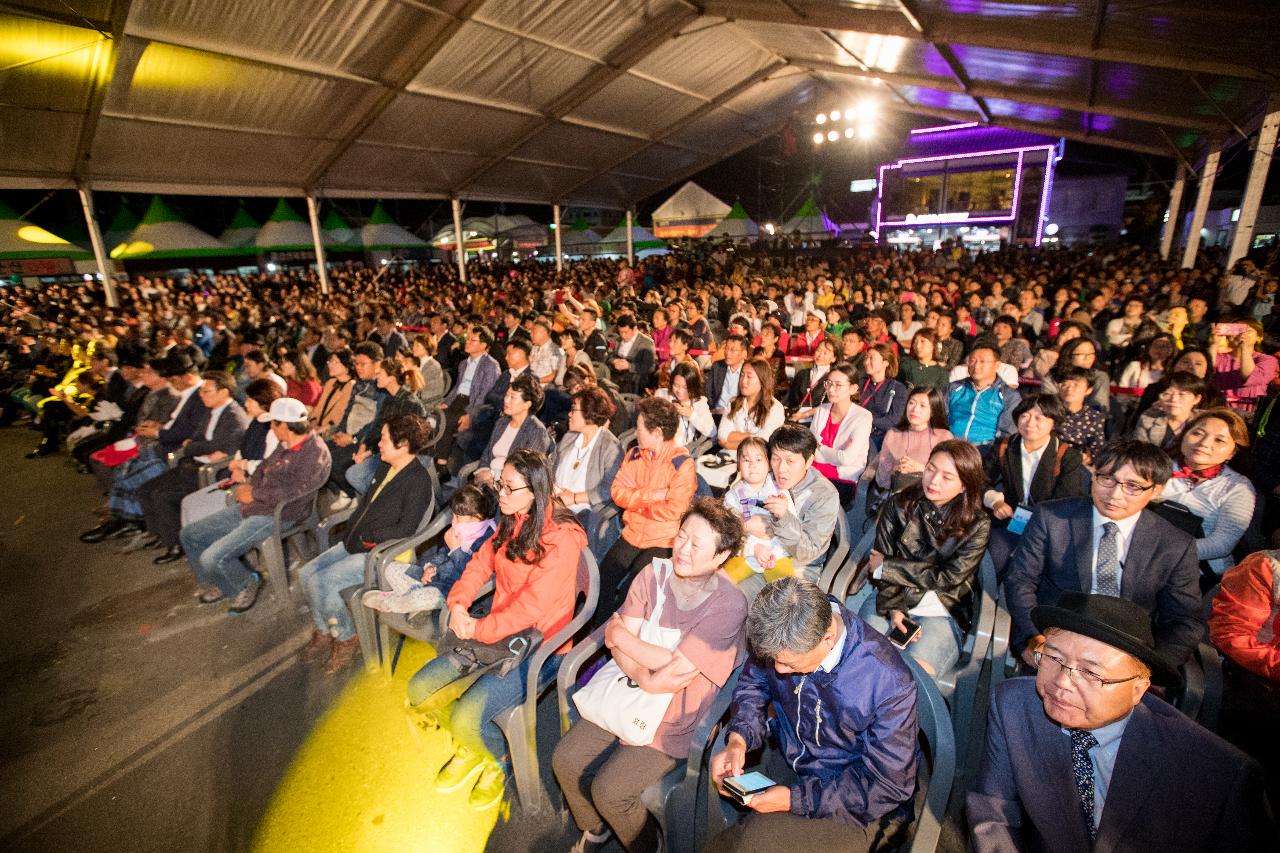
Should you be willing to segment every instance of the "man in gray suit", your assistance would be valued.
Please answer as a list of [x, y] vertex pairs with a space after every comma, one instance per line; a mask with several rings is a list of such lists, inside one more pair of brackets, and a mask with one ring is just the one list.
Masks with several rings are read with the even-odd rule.
[[1063, 591], [1094, 593], [1122, 597], [1138, 604], [1151, 616], [1156, 647], [1175, 667], [1183, 664], [1205, 633], [1205, 624], [1200, 614], [1199, 569], [1193, 537], [1146, 509], [1171, 476], [1171, 462], [1159, 448], [1143, 442], [1119, 441], [1106, 444], [1095, 457], [1090, 498], [1070, 498], [1039, 504], [1011, 559], [1005, 590], [1013, 626], [1011, 642], [1029, 666], [1041, 639], [1032, 624], [1031, 611], [1037, 605], [1052, 605]]
[[975, 853], [1111, 853], [1275, 850], [1276, 836], [1259, 766], [1248, 756], [1203, 728], [1164, 701], [1145, 694], [1152, 683], [1177, 686], [1179, 674], [1155, 648], [1147, 614], [1138, 604], [1116, 597], [1065, 592], [1055, 606], [1036, 606], [1031, 615], [1045, 642], [1035, 654], [1036, 678], [1017, 678], [1002, 682], [993, 695], [982, 764], [965, 804]]
[[652, 386], [656, 364], [656, 351], [652, 339], [640, 333], [635, 320], [631, 315], [623, 315], [618, 318], [616, 324], [621, 341], [610, 364], [614, 381], [623, 392], [639, 394]]

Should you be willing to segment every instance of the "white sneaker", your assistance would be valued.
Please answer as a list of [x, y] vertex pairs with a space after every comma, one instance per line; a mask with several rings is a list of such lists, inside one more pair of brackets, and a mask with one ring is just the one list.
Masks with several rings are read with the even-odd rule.
[[365, 606], [380, 612], [406, 614], [439, 609], [443, 606], [443, 597], [439, 590], [433, 587], [419, 586], [402, 595], [391, 591], [379, 590], [372, 590], [365, 593], [361, 600]]

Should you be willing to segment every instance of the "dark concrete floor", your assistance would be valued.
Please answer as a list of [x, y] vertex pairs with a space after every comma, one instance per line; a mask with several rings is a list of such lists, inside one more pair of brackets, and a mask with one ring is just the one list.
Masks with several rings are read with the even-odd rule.
[[[391, 681], [380, 673], [351, 672], [335, 678], [299, 662], [296, 653], [310, 634], [310, 620], [297, 605], [264, 600], [245, 616], [231, 617], [220, 606], [200, 607], [192, 596], [195, 586], [185, 562], [156, 568], [150, 551], [118, 556], [114, 544], [84, 545], [76, 537], [97, 522], [93, 512], [102, 502], [90, 477], [76, 474], [66, 455], [24, 461], [35, 435], [24, 428], [0, 429], [0, 684], [0, 849], [7, 851], [285, 851], [408, 850], [515, 853], [566, 850], [578, 835], [565, 814], [526, 818], [512, 805], [498, 816], [472, 814], [458, 796], [435, 795], [430, 784], [448, 746], [417, 734], [406, 723], [403, 683], [426, 653], [418, 648]], [[554, 699], [540, 707], [538, 731], [544, 780], [550, 780], [550, 753], [558, 736]], [[960, 853], [965, 845], [954, 817], [948, 821], [939, 850]], [[960, 736], [981, 743], [982, 712], [973, 731]]]

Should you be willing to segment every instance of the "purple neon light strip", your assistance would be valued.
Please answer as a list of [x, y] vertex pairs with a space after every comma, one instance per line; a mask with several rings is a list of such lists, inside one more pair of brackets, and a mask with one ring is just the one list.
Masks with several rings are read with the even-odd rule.
[[909, 131], [909, 135], [923, 135], [970, 128], [978, 126], [978, 121], [941, 126], [936, 126], [913, 129]]
[[1018, 160], [1015, 175], [1015, 181], [1012, 202], [1013, 205], [1012, 216], [1013, 225], [1011, 227], [1010, 239], [1016, 239], [1016, 221], [1021, 201], [1020, 196], [1022, 172], [1024, 161], [1024, 152], [1018, 152]]
[[[1016, 216], [1021, 181], [1023, 160], [1025, 153], [1043, 150], [1047, 152], [1056, 152], [1056, 146], [1033, 146], [1024, 148], [1006, 149], [950, 155], [942, 155], [919, 158], [911, 158], [900, 160], [893, 164], [884, 164], [880, 166], [879, 173], [880, 178], [877, 193], [877, 235], [881, 226], [949, 224], [958, 224], [962, 222], [1013, 222]], [[1010, 216], [986, 217], [975, 217], [952, 222], [934, 223], [916, 223], [903, 220], [880, 220], [880, 205], [884, 180], [885, 169], [899, 169], [904, 165], [911, 163], [928, 162], [984, 156], [991, 156], [1007, 153], [1018, 153], [1018, 161], [1016, 169], [1014, 194], [1015, 214]]]
[[1056, 160], [1052, 151], [1046, 156], [1046, 165], [1045, 180], [1042, 191], [1040, 214], [1038, 218], [1034, 245], [1038, 247], [1042, 244], [1043, 229], [1048, 213], [1054, 167]]

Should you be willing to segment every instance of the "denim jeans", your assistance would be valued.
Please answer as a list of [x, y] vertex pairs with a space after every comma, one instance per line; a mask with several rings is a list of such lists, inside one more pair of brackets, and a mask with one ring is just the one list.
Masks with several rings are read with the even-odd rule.
[[379, 454], [375, 453], [361, 463], [354, 463], [345, 472], [346, 481], [357, 494], [363, 496], [368, 490], [376, 473], [380, 459]]
[[252, 549], [268, 539], [272, 532], [273, 520], [271, 516], [258, 515], [241, 518], [240, 505], [236, 504], [183, 527], [178, 538], [200, 584], [214, 584], [227, 596], [233, 596], [245, 587], [252, 572], [241, 558]]
[[[942, 675], [954, 668], [960, 657], [960, 645], [963, 639], [958, 625], [953, 617], [925, 617], [908, 614], [910, 620], [920, 625], [921, 630], [918, 639], [908, 645], [907, 649], [916, 660], [931, 667], [935, 675]], [[880, 633], [887, 635], [890, 629], [890, 622], [875, 613], [875, 596], [871, 595], [863, 602], [861, 616], [865, 622]]]
[[342, 543], [338, 543], [306, 563], [299, 571], [299, 580], [310, 607], [316, 630], [327, 633], [333, 631], [337, 640], [344, 641], [352, 639], [356, 633], [355, 625], [340, 594], [342, 590], [363, 583], [366, 557], [364, 553], [350, 554]]
[[[515, 669], [503, 677], [488, 673], [480, 677], [453, 705], [450, 728], [454, 741], [474, 753], [481, 754], [486, 750], [497, 760], [505, 762], [507, 754], [506, 740], [500, 728], [493, 720], [498, 714], [524, 700], [528, 673], [532, 654]], [[448, 655], [441, 655], [428, 662], [409, 681], [408, 694], [411, 705], [419, 705], [438, 690], [460, 677], [459, 668]], [[552, 654], [543, 668], [543, 677], [551, 677], [557, 672], [563, 655]]]

